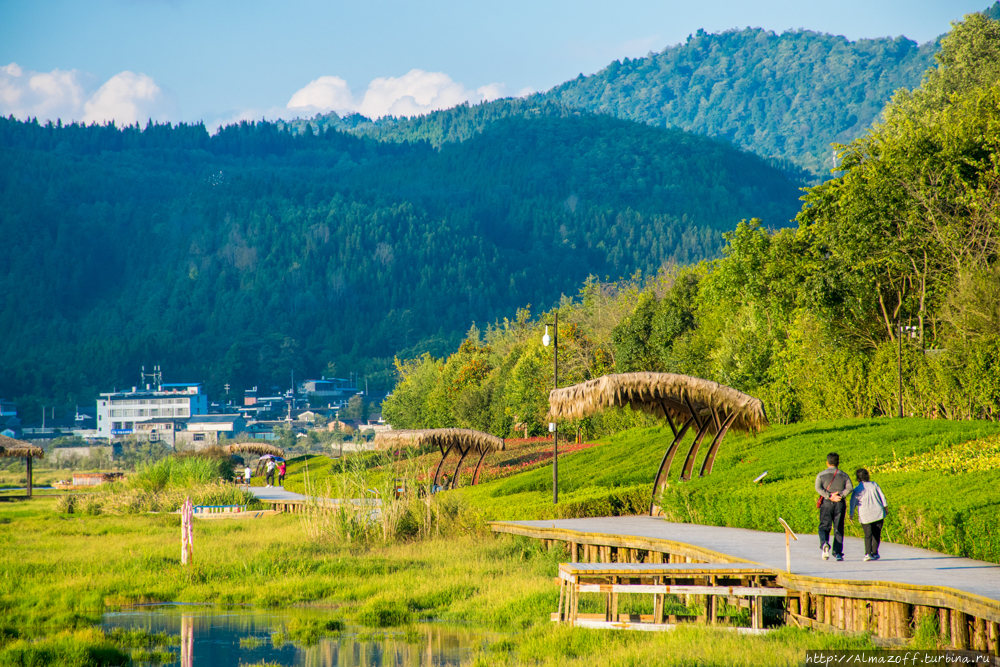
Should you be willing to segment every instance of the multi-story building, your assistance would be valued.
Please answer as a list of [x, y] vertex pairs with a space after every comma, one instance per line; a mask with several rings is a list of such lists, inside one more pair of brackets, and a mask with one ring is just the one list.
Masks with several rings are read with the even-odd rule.
[[160, 385], [154, 390], [148, 384], [145, 389], [133, 387], [131, 391], [102, 393], [97, 401], [97, 427], [98, 437], [110, 439], [121, 439], [135, 432], [136, 424], [164, 417], [185, 420], [192, 416], [208, 414], [208, 400], [199, 383], [173, 383]]

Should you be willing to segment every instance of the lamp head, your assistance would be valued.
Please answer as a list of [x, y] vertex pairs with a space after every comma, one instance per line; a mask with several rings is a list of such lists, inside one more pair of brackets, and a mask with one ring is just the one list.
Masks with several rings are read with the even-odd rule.
[[545, 328], [545, 333], [543, 336], [542, 341], [544, 346], [549, 346], [551, 340], [548, 329], [548, 328], [547, 324]]

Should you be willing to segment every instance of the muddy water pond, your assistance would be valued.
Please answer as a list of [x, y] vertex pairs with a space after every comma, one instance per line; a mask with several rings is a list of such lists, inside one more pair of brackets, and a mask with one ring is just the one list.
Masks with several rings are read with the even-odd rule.
[[350, 626], [338, 633], [308, 637], [302, 629], [320, 626], [339, 617], [332, 611], [308, 609], [260, 610], [180, 605], [158, 605], [105, 614], [101, 625], [107, 632], [115, 628], [140, 629], [153, 633], [164, 632], [179, 637], [179, 645], [168, 647], [176, 660], [158, 664], [185, 667], [234, 667], [261, 663], [311, 667], [393, 667], [456, 666], [499, 637], [454, 625], [432, 622], [416, 623], [402, 628], [372, 629]]

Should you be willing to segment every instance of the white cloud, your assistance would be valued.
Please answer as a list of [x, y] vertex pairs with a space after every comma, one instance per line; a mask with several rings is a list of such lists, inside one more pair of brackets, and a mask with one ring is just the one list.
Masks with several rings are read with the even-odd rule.
[[400, 77], [383, 77], [373, 80], [361, 96], [354, 96], [344, 79], [333, 76], [325, 76], [313, 81], [295, 93], [287, 104], [287, 109], [306, 115], [334, 111], [341, 115], [356, 112], [373, 119], [388, 115], [399, 116], [414, 116], [452, 107], [467, 102], [473, 103], [497, 99], [506, 96], [504, 84], [492, 83], [471, 91], [442, 72], [427, 72], [417, 68]]
[[144, 124], [147, 120], [166, 121], [173, 117], [170, 101], [153, 79], [147, 75], [124, 71], [109, 79], [84, 105], [83, 122], [102, 122], [113, 120], [122, 125], [137, 123]]
[[80, 109], [85, 97], [84, 87], [79, 73], [75, 70], [66, 71], [57, 69], [47, 73], [26, 71], [14, 62], [4, 67], [0, 67], [0, 114], [5, 116], [10, 115], [20, 118], [36, 117], [42, 120], [69, 119], [79, 117], [74, 114]]
[[333, 76], [323, 76], [311, 82], [306, 86], [295, 93], [287, 104], [287, 109], [313, 109], [332, 110], [341, 113], [351, 111], [354, 107], [354, 98], [346, 81], [339, 77]]
[[176, 103], [147, 75], [124, 71], [111, 78], [91, 94], [93, 78], [76, 70], [54, 70], [50, 72], [26, 71], [15, 62], [0, 68], [0, 114], [24, 119], [35, 116], [41, 121], [61, 119], [65, 122], [78, 121], [103, 123], [112, 120], [120, 124], [143, 123], [149, 119], [164, 121], [176, 116]]

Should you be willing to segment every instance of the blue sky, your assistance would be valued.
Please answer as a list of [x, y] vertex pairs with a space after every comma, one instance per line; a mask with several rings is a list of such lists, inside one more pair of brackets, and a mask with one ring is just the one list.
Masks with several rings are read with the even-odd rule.
[[459, 103], [546, 89], [581, 73], [593, 73], [617, 58], [641, 56], [679, 42], [700, 28], [715, 31], [752, 26], [778, 31], [800, 28], [844, 35], [851, 39], [903, 35], [922, 43], [947, 31], [950, 21], [986, 8], [991, 0], [756, 0], [619, 0], [615, 2], [588, 0], [508, 0], [486, 4], [453, 0], [406, 2], [396, 0], [244, 2], [172, 0], [4, 0], [0, 5], [0, 114], [84, 120], [118, 119], [203, 120], [213, 126], [232, 119], [308, 115], [328, 109], [409, 115]]

